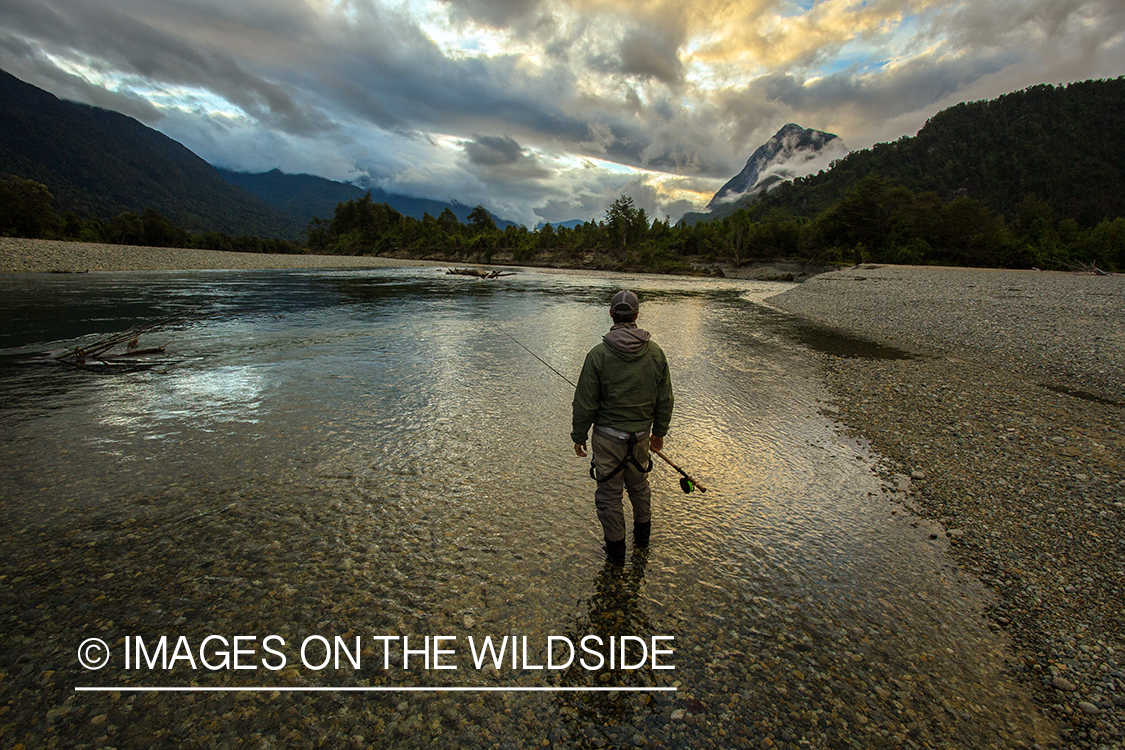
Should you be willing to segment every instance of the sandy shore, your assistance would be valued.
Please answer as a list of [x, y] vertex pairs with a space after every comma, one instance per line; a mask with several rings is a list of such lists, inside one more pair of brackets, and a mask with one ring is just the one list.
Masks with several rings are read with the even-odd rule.
[[373, 257], [241, 253], [193, 249], [145, 247], [8, 238], [0, 238], [0, 273], [21, 273], [109, 271], [142, 271], [309, 268], [358, 268], [427, 265], [427, 261], [415, 261]]
[[826, 326], [915, 353], [904, 359], [823, 354], [826, 380], [835, 397], [834, 416], [866, 437], [889, 462], [883, 471], [903, 478], [902, 502], [945, 527], [951, 555], [997, 594], [990, 614], [992, 628], [1009, 632], [1017, 658], [1012, 670], [1033, 685], [1045, 711], [1065, 728], [1069, 747], [1122, 748], [1125, 725], [1125, 332], [1125, 278], [1045, 272], [868, 266], [825, 274], [768, 300], [770, 304]]

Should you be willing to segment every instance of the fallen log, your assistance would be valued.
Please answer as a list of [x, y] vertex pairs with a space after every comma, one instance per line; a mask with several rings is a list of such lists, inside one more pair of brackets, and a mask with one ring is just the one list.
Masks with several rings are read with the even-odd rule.
[[447, 275], [461, 275], [474, 277], [482, 279], [493, 279], [515, 275], [515, 272], [505, 272], [498, 269], [490, 272], [487, 272], [479, 269], [465, 268], [459, 269], [450, 269], [446, 271]]

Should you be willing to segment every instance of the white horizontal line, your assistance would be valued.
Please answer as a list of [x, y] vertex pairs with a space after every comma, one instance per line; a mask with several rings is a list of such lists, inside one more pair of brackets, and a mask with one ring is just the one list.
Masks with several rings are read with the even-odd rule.
[[631, 692], [676, 692], [678, 688], [674, 687], [501, 687], [483, 686], [405, 687], [386, 686], [380, 687], [326, 687], [322, 686], [298, 687], [206, 687], [188, 686], [154, 687], [88, 687], [78, 686], [73, 689], [77, 692]]

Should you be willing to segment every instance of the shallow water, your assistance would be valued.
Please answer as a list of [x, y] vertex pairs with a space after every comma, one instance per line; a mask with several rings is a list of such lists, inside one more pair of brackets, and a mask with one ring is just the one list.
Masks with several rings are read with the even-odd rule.
[[[251, 734], [294, 745], [329, 736], [339, 746], [649, 746], [662, 747], [943, 745], [1012, 747], [1047, 732], [1027, 698], [1006, 674], [1003, 642], [982, 619], [983, 593], [950, 564], [939, 534], [894, 502], [870, 452], [821, 413], [826, 397], [815, 367], [824, 336], [755, 301], [786, 286], [772, 283], [529, 272], [493, 281], [446, 275], [439, 269], [12, 276], [1, 281], [0, 446], [5, 620], [19, 624], [24, 646], [4, 656], [6, 698], [17, 703], [15, 739], [63, 735], [127, 746], [157, 739], [204, 746]], [[572, 380], [608, 325], [605, 302], [622, 285], [636, 289], [643, 300], [640, 322], [669, 354], [677, 408], [665, 452], [712, 490], [684, 495], [674, 470], [656, 461], [653, 545], [619, 570], [604, 565], [586, 463], [573, 455], [568, 436], [572, 387], [508, 337], [514, 337]], [[291, 660], [283, 671], [125, 670], [120, 660], [124, 636], [186, 635], [194, 644], [213, 634], [281, 635], [291, 645], [313, 635], [364, 639], [364, 667], [312, 670]], [[165, 694], [75, 694], [74, 686], [185, 686], [661, 687], [670, 692], [263, 694], [203, 697], [189, 704]], [[674, 636], [671, 670], [543, 669], [547, 636], [585, 636]], [[167, 344], [167, 356], [152, 370], [110, 374], [18, 361], [181, 312], [183, 320], [143, 337], [142, 345]], [[449, 636], [456, 670], [382, 668], [379, 636]], [[527, 635], [527, 661], [473, 669], [467, 640]], [[90, 635], [110, 642], [116, 657], [104, 671], [82, 670], [74, 651]], [[222, 714], [222, 727], [193, 721]], [[54, 723], [33, 719], [55, 708]]]

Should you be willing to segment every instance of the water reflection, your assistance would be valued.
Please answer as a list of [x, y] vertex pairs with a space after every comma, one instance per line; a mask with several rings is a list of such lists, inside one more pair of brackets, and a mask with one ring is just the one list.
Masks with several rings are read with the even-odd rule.
[[[622, 686], [635, 687], [658, 684], [659, 671], [651, 670], [652, 655], [643, 649], [651, 648], [653, 635], [658, 635], [648, 617], [646, 603], [643, 598], [645, 570], [648, 554], [646, 550], [634, 550], [627, 565], [623, 567], [607, 562], [597, 573], [590, 587], [592, 594], [584, 601], [585, 611], [567, 631], [566, 635], [572, 643], [580, 644], [591, 635], [598, 640], [588, 640], [587, 648], [598, 655], [579, 652], [574, 663], [560, 675], [560, 684], [568, 686]], [[635, 641], [628, 641], [625, 664], [634, 665], [645, 662], [639, 655], [648, 654], [647, 667], [623, 670], [617, 665], [611, 667], [612, 644], [620, 644], [623, 636], [637, 639], [645, 645], [641, 646]], [[661, 641], [660, 648], [671, 650], [673, 644]], [[620, 658], [621, 650], [614, 652]], [[639, 647], [644, 654], [638, 654]]]
[[226, 422], [258, 423], [262, 402], [265, 377], [258, 367], [246, 365], [221, 367], [205, 371], [175, 370], [165, 375], [127, 380], [104, 379], [99, 384], [105, 405], [99, 421], [104, 425], [142, 431], [152, 428], [159, 429], [169, 421], [190, 421], [200, 429], [212, 429], [215, 425]]

